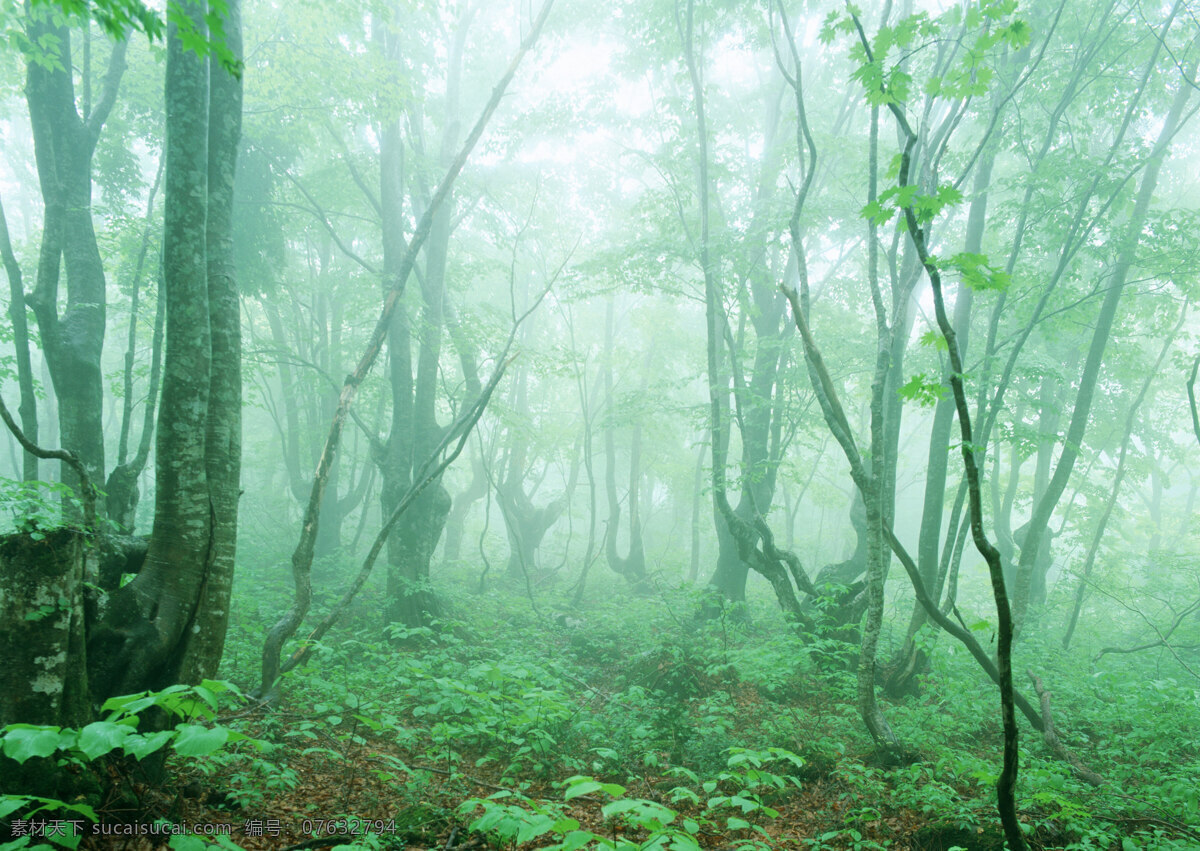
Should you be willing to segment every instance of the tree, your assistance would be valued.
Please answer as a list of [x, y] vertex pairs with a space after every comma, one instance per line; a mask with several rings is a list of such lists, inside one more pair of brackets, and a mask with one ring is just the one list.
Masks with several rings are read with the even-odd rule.
[[[385, 340], [389, 342], [389, 357], [403, 360], [410, 353], [396, 344], [396, 338], [404, 339], [404, 329], [396, 318], [408, 278], [412, 274], [418, 255], [431, 235], [435, 219], [524, 58], [537, 39], [553, 6], [553, 0], [546, 0], [468, 134], [428, 200], [407, 243], [403, 235], [402, 181], [398, 121], [390, 121], [382, 128], [381, 139], [379, 206], [383, 223], [383, 273], [384, 295], [382, 309], [355, 369], [346, 377], [318, 462], [297, 545], [292, 554], [292, 570], [295, 589], [293, 604], [268, 633], [263, 645], [260, 695], [273, 694], [280, 671], [280, 657], [284, 643], [291, 638], [307, 614], [311, 601], [311, 569], [323, 500], [340, 446], [343, 430], [357, 391], [381, 353]], [[395, 582], [392, 589], [404, 592], [404, 596], [392, 598], [396, 606], [416, 612], [424, 620], [426, 587]], [[394, 405], [393, 418], [406, 401], [404, 395]], [[403, 501], [401, 496], [390, 515], [396, 515]], [[389, 523], [389, 535], [395, 532], [396, 525]], [[403, 426], [410, 424], [401, 416], [398, 422]]]
[[[47, 669], [28, 683], [31, 692], [51, 699], [23, 703], [18, 688], [3, 720], [81, 725], [97, 704], [109, 696], [213, 676], [221, 657], [230, 595], [240, 487], [240, 321], [238, 295], [230, 261], [232, 192], [241, 113], [241, 80], [203, 53], [185, 50], [176, 25], [168, 34], [166, 96], [168, 106], [166, 268], [168, 343], [156, 462], [157, 483], [154, 527], [140, 573], [123, 587], [97, 585], [95, 580], [137, 571], [142, 554], [116, 553], [130, 560], [112, 572], [99, 562], [113, 554], [98, 549], [93, 471], [102, 460], [85, 441], [84, 449], [37, 453], [69, 462], [81, 487], [84, 528], [69, 526], [55, 531], [51, 542], [35, 526], [8, 537], [6, 581], [25, 581], [32, 567], [54, 586], [56, 602], [51, 616], [36, 621], [5, 610], [6, 631], [22, 644], [24, 653]], [[75, 221], [88, 211], [58, 209], [66, 197], [82, 203], [89, 194], [75, 183], [71, 192], [49, 192], [41, 269], [56, 269], [55, 249], [72, 256], [67, 263], [89, 287], [103, 281], [90, 222]], [[90, 350], [67, 332], [76, 327], [70, 311], [79, 307], [87, 329], [102, 305], [79, 305], [79, 292], [69, 297], [66, 319], [43, 312], [40, 322], [70, 322], [57, 341], [77, 357]], [[221, 13], [226, 49], [235, 57], [240, 49], [239, 6], [230, 2]], [[44, 78], [36, 83], [62, 99], [70, 90]], [[73, 435], [90, 422], [84, 405], [74, 415]], [[39, 152], [43, 167], [59, 163], [59, 152]], [[68, 120], [44, 138], [79, 127]], [[191, 26], [203, 26], [204, 10], [195, 8]], [[85, 171], [85, 163], [75, 150], [66, 158]], [[34, 606], [37, 595], [10, 598]], [[83, 334], [86, 340], [96, 344], [98, 334]], [[30, 103], [34, 115], [46, 105]], [[11, 717], [10, 711], [41, 716]], [[69, 232], [73, 241], [55, 241]]]
[[[83, 68], [83, 98], [78, 100], [74, 83], [71, 28], [48, 7], [30, 7], [26, 17], [27, 71], [26, 92], [45, 213], [35, 289], [27, 298], [34, 313], [58, 401], [59, 426], [63, 445], [79, 456], [93, 481], [104, 479], [103, 394], [100, 362], [105, 333], [106, 277], [92, 220], [92, 159], [101, 132], [115, 102], [125, 66], [126, 40], [114, 40], [100, 96], [92, 103], [90, 68]], [[66, 307], [60, 314], [59, 299], [60, 278], [65, 270], [67, 285]]]
[[[9, 317], [12, 324], [20, 399], [18, 409], [22, 432], [32, 442], [37, 444], [38, 436], [37, 408], [30, 352], [30, 344], [22, 272], [12, 247], [7, 220], [2, 204], [0, 204], [0, 259], [3, 263], [9, 283]], [[26, 449], [23, 454], [22, 477], [26, 482], [39, 480], [38, 458]]]
[[[641, 487], [641, 461], [642, 429], [640, 421], [633, 425], [629, 453], [629, 476], [626, 497], [629, 520], [628, 544], [626, 556], [619, 555], [618, 542], [621, 520], [621, 508], [616, 479], [617, 467], [616, 428], [619, 415], [613, 390], [614, 324], [615, 296], [610, 294], [606, 302], [605, 319], [603, 369], [603, 382], [605, 397], [605, 412], [603, 429], [605, 454], [605, 490], [608, 506], [608, 519], [604, 538], [605, 554], [609, 567], [635, 587], [644, 587], [646, 580], [646, 569], [641, 512], [639, 508], [639, 494]], [[642, 372], [643, 379], [642, 394], [644, 396], [650, 358], [648, 353]]]
[[[97, 624], [92, 629], [87, 650], [92, 694], [100, 697], [207, 678], [215, 673], [224, 645], [235, 553], [241, 454], [240, 306], [232, 264], [232, 200], [237, 147], [241, 121], [241, 80], [222, 65], [184, 47], [177, 23], [169, 29], [166, 78], [167, 132], [165, 184], [164, 273], [167, 342], [156, 453], [155, 518], [144, 566], [135, 579], [102, 601]], [[237, 57], [240, 53], [240, 8], [230, 1], [223, 15], [226, 46]], [[191, 7], [192, 25], [204, 33], [204, 9]]]
[[[1035, 505], [1015, 573], [1014, 616], [1019, 627], [1026, 615], [1031, 596], [1031, 586], [1041, 542], [1047, 531], [1051, 513], [1062, 494], [1076, 462], [1087, 425], [1101, 365], [1123, 291], [1131, 270], [1161, 169], [1172, 139], [1179, 130], [1184, 111], [1194, 92], [1190, 86], [1181, 84], [1174, 98], [1145, 167], [1134, 205], [1117, 254], [1105, 295], [1100, 307], [1088, 352], [1079, 380], [1076, 397], [1060, 457], [1044, 493]], [[1156, 44], [1161, 45], [1180, 7], [1177, 3], [1162, 28]], [[1157, 46], [1146, 69], [1142, 82], [1149, 76], [1159, 56]], [[1126, 116], [1126, 124], [1136, 103], [1134, 99]]]

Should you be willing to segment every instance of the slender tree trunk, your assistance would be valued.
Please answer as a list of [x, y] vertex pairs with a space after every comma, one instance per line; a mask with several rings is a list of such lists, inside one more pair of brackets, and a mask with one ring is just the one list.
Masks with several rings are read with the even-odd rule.
[[[954, 415], [954, 399], [943, 397], [935, 406], [928, 446], [925, 485], [917, 552], [918, 567], [927, 588], [936, 588], [937, 582], [947, 475]], [[903, 644], [896, 656], [887, 666], [885, 689], [893, 698], [914, 691], [916, 677], [926, 670], [927, 661], [916, 645], [916, 636], [927, 621], [927, 614], [920, 602], [916, 600]], [[994, 150], [990, 149], [979, 162], [974, 181], [973, 199], [969, 209], [964, 251], [972, 254], [981, 252], [991, 175], [995, 157]], [[967, 351], [974, 290], [961, 286], [956, 297], [953, 323], [963, 354]], [[943, 385], [949, 384], [949, 375], [943, 372]]]
[[1116, 503], [1127, 469], [1126, 462], [1138, 411], [1148, 392], [1185, 320], [1189, 304], [1186, 298], [1178, 322], [1166, 336], [1153, 368], [1148, 372], [1136, 397], [1131, 404], [1127, 416], [1117, 465], [1112, 484], [1087, 552], [1074, 597], [1071, 616], [1062, 639], [1063, 650], [1069, 648], [1080, 614], [1084, 598], [1102, 538]]
[[[629, 481], [626, 493], [630, 525], [628, 550], [624, 558], [619, 554], [618, 541], [621, 523], [621, 508], [616, 482], [617, 459], [615, 441], [617, 412], [613, 390], [613, 355], [615, 335], [614, 322], [615, 298], [610, 295], [606, 305], [604, 367], [605, 416], [604, 423], [605, 469], [605, 486], [608, 508], [608, 525], [605, 535], [605, 554], [609, 568], [637, 587], [645, 582], [646, 574], [640, 513], [639, 509], [641, 429], [637, 423], [632, 427], [629, 463]], [[645, 390], [646, 369], [643, 369], [643, 394]]]
[[1075, 400], [1070, 422], [1057, 466], [1041, 499], [1036, 503], [1017, 567], [1014, 597], [1014, 617], [1018, 631], [1028, 612], [1036, 561], [1053, 511], [1066, 486], [1080, 452], [1105, 351], [1123, 291], [1136, 257], [1136, 253], [1161, 168], [1186, 106], [1191, 98], [1192, 89], [1182, 85], [1174, 98], [1146, 166], [1115, 266], [1107, 283], [1107, 290], [1099, 312]]
[[144, 402], [142, 433], [132, 459], [127, 456], [133, 418], [135, 360], [142, 274], [151, 239], [154, 200], [159, 188], [166, 160], [161, 157], [147, 205], [142, 240], [132, 282], [130, 316], [124, 365], [122, 418], [116, 465], [109, 474], [105, 487], [107, 516], [121, 531], [130, 535], [134, 532], [140, 493], [137, 483], [147, 463], [154, 430], [154, 418], [160, 379], [165, 316], [165, 302], [160, 288], [155, 297], [155, 316], [151, 345], [151, 369]]
[[[38, 424], [36, 400], [33, 381], [25, 294], [21, 269], [13, 251], [4, 208], [0, 203], [0, 259], [3, 263], [9, 283], [9, 302], [8, 313], [13, 329], [13, 340], [18, 377], [19, 395], [18, 413], [22, 430], [28, 439], [35, 444], [38, 440]], [[40, 480], [38, 458], [28, 451], [22, 451], [22, 479], [26, 482]]]
[[700, 562], [700, 538], [701, 496], [703, 488], [703, 473], [704, 461], [706, 453], [702, 444], [698, 453], [694, 472], [692, 492], [691, 523], [690, 556], [688, 579], [688, 583], [695, 583], [698, 578]]

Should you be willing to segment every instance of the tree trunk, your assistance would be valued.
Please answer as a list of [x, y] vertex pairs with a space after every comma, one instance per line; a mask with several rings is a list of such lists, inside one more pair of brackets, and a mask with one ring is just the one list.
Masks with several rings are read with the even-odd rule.
[[[59, 62], [50, 67], [31, 61], [27, 62], [26, 96], [34, 135], [34, 147], [45, 212], [36, 286], [28, 301], [34, 312], [57, 399], [61, 444], [80, 458], [93, 482], [104, 481], [103, 392], [101, 361], [105, 329], [106, 280], [93, 225], [91, 165], [95, 146], [113, 104], [125, 65], [126, 40], [115, 43], [102, 94], [89, 114], [81, 116], [77, 110], [72, 72], [70, 29], [63, 22], [55, 22], [49, 8], [33, 9], [28, 16], [28, 36], [36, 44], [57, 44]], [[59, 314], [59, 279], [64, 266], [67, 280], [66, 308]], [[75, 473], [66, 467], [62, 472], [64, 482], [76, 483]]]
[[[917, 552], [918, 566], [926, 588], [935, 589], [937, 584], [946, 485], [955, 403], [953, 397], [942, 397], [936, 404], [928, 444], [926, 476]], [[903, 645], [886, 667], [884, 689], [893, 698], [916, 692], [916, 678], [927, 670], [928, 661], [916, 642], [916, 636], [927, 621], [927, 613], [919, 601], [915, 602]], [[981, 251], [995, 150], [990, 147], [979, 163], [974, 181], [974, 196], [969, 210], [964, 252], [976, 253]], [[973, 290], [968, 287], [960, 287], [956, 298], [953, 324], [964, 357], [968, 347]], [[949, 375], [944, 371], [942, 384], [949, 384]]]
[[[239, 303], [230, 265], [232, 185], [241, 112], [240, 83], [218, 66], [210, 70], [205, 59], [184, 48], [173, 25], [168, 35], [166, 84], [167, 130], [165, 185], [164, 263], [167, 343], [157, 437], [155, 518], [144, 566], [135, 579], [105, 600], [88, 645], [89, 684], [94, 699], [213, 676], [217, 668], [224, 642], [233, 567], [240, 463], [240, 334]], [[224, 27], [230, 49], [240, 51], [238, 3], [229, 0]], [[199, 33], [205, 32], [204, 8], [188, 7]]]
[[0, 664], [9, 685], [0, 691], [0, 725], [23, 723], [79, 727], [89, 719], [90, 710], [84, 641], [83, 586], [85, 534], [75, 528], [63, 527], [48, 532], [38, 541], [26, 533], [16, 533], [0, 538]]
[[[233, 235], [233, 211], [235, 172], [242, 121], [242, 81], [228, 72], [214, 57], [209, 64], [208, 185], [206, 235], [208, 305], [211, 333], [211, 367], [205, 441], [205, 460], [211, 528], [203, 583], [190, 631], [181, 678], [185, 683], [215, 676], [221, 659], [225, 640], [236, 553], [241, 463], [241, 409], [242, 401], [240, 300], [234, 266]], [[239, 61], [242, 55], [240, 0], [226, 0], [224, 27], [226, 47]]]
[[1069, 426], [1058, 463], [1042, 498], [1036, 503], [1018, 562], [1013, 600], [1013, 614], [1018, 633], [1026, 617], [1034, 590], [1033, 582], [1042, 545], [1052, 513], [1065, 488], [1080, 452], [1105, 351], [1124, 287], [1136, 257], [1136, 253], [1162, 165], [1192, 91], [1184, 85], [1176, 94], [1147, 163], [1119, 252], [1098, 316], [1077, 392]]
[[[629, 479], [626, 493], [630, 525], [627, 555], [623, 557], [619, 554], [618, 543], [621, 521], [621, 509], [616, 483], [617, 458], [615, 444], [616, 420], [618, 416], [613, 391], [613, 366], [615, 297], [610, 295], [606, 305], [604, 368], [605, 411], [604, 428], [605, 464], [605, 485], [608, 507], [608, 526], [604, 537], [606, 561], [611, 569], [636, 587], [642, 588], [646, 579], [646, 573], [641, 521], [639, 508], [641, 436], [640, 424], [635, 423], [632, 429], [629, 462]], [[644, 394], [649, 357], [643, 369], [642, 391]]]
[[[0, 259], [3, 263], [9, 283], [9, 302], [8, 313], [13, 329], [13, 339], [18, 377], [19, 395], [18, 413], [22, 431], [31, 442], [38, 443], [38, 425], [36, 399], [33, 381], [25, 295], [21, 270], [12, 248], [4, 208], [0, 203]], [[21, 468], [23, 480], [27, 482], [40, 479], [38, 458], [30, 452], [23, 451]]]

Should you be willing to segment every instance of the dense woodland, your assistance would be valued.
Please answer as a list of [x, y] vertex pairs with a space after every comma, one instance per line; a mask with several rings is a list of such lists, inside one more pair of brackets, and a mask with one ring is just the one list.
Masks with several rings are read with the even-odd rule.
[[1200, 425], [1194, 388], [1200, 366], [1200, 84], [1200, 6], [1193, 0], [874, 0], [864, 5], [784, 0], [362, 0], [168, 0], [0, 1], [0, 249], [8, 286], [0, 352], [6, 451], [0, 451], [0, 849], [1012, 849], [1200, 849]]

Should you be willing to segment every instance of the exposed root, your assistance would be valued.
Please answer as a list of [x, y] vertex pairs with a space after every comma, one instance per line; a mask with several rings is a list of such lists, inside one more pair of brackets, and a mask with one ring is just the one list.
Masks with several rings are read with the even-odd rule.
[[1032, 670], [1026, 670], [1039, 697], [1043, 722], [1043, 739], [1048, 748], [1059, 758], [1069, 764], [1075, 777], [1093, 786], [1102, 786], [1105, 782], [1103, 777], [1083, 764], [1081, 760], [1065, 747], [1059, 737], [1053, 722], [1050, 703], [1052, 694], [1045, 689], [1041, 679], [1033, 674]]

